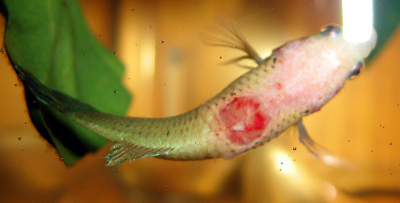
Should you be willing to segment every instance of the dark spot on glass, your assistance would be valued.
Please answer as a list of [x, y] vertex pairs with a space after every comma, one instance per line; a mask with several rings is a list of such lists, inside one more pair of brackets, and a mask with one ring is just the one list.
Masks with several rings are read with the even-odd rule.
[[273, 63], [276, 63], [277, 58], [273, 58]]
[[307, 115], [310, 111], [311, 110], [306, 110], [305, 112]]
[[167, 136], [169, 136], [170, 132], [169, 130], [166, 135]]

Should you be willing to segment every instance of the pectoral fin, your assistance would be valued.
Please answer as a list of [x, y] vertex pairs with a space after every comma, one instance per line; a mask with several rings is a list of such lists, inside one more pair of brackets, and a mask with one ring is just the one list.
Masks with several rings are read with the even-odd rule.
[[[251, 59], [255, 61], [259, 65], [264, 61], [250, 44], [246, 40], [242, 34], [238, 27], [232, 20], [224, 19], [220, 19], [216, 22], [218, 22], [218, 27], [213, 29], [214, 36], [208, 35], [203, 35], [203, 40], [207, 45], [216, 46], [226, 47], [238, 49], [244, 51], [247, 55], [235, 58], [227, 62], [227, 64], [232, 63], [236, 63], [244, 59]], [[248, 66], [238, 65], [245, 68], [253, 68]]]
[[321, 160], [324, 163], [331, 166], [349, 166], [350, 164], [345, 160], [341, 158], [335, 156], [332, 152], [325, 148], [320, 145], [313, 140], [312, 139], [308, 134], [302, 122], [302, 120], [301, 120], [297, 123], [299, 134], [299, 139], [302, 144], [317, 158]]
[[153, 157], [166, 154], [170, 151], [174, 149], [172, 148], [153, 148], [144, 146], [136, 145], [133, 143], [129, 141], [121, 141], [123, 142], [118, 142], [113, 145], [110, 150], [110, 152], [103, 158], [106, 158], [108, 162], [106, 166], [113, 166], [121, 163], [128, 160], [133, 161], [136, 159], [143, 158]]

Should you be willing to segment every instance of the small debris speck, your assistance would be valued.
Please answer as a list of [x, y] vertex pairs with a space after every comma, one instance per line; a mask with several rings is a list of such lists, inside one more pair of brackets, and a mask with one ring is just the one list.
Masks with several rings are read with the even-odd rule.
[[102, 35], [99, 36], [102, 37]]
[[19, 85], [16, 84], [13, 86], [17, 87]]
[[389, 145], [392, 145], [392, 142], [390, 142]]
[[116, 172], [119, 172], [118, 168], [117, 170], [116, 168]]
[[165, 185], [165, 188], [168, 188], [168, 185]]
[[114, 94], [117, 94], [119, 92], [116, 90], [114, 90]]
[[218, 57], [221, 59], [222, 59], [222, 56]]
[[283, 165], [283, 162], [281, 162], [281, 165]]
[[293, 147], [293, 150], [296, 151], [298, 149], [295, 147]]
[[132, 12], [136, 11], [134, 10], [136, 9], [132, 9]]
[[164, 41], [162, 41], [162, 44], [164, 44]]
[[350, 142], [350, 140], [347, 141]]
[[22, 137], [19, 137], [18, 140], [22, 140]]
[[1, 53], [4, 54], [5, 54], [5, 48], [3, 46], [0, 50]]
[[118, 52], [115, 51], [112, 53], [116, 54]]

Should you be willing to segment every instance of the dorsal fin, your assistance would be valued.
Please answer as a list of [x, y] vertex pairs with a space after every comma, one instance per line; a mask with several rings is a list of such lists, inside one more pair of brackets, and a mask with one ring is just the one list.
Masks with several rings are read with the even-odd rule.
[[161, 155], [165, 155], [169, 153], [174, 148], [153, 148], [144, 146], [136, 145], [133, 143], [129, 141], [124, 141], [120, 142], [117, 142], [111, 147], [110, 152], [103, 158], [106, 158], [108, 162], [106, 166], [113, 166], [121, 163], [128, 160], [133, 161], [136, 159], [143, 158], [153, 157]]

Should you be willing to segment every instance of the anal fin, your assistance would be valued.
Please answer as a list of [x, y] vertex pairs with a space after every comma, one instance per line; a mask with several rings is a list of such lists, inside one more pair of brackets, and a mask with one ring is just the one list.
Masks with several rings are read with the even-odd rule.
[[154, 148], [143, 146], [137, 145], [129, 141], [121, 141], [123, 142], [118, 142], [113, 145], [110, 150], [110, 152], [103, 158], [106, 158], [108, 162], [106, 166], [114, 166], [128, 160], [133, 161], [140, 158], [149, 157], [153, 157], [165, 154], [174, 149], [172, 148]]

